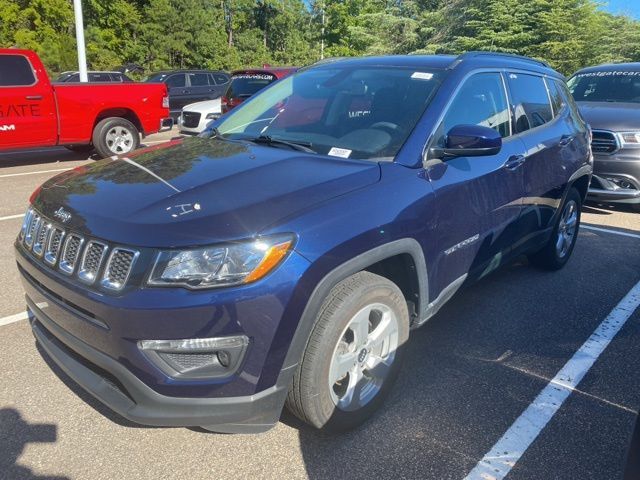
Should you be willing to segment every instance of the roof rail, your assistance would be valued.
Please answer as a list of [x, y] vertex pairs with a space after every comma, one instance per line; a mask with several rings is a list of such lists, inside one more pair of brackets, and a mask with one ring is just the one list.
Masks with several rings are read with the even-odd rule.
[[524, 61], [548, 68], [552, 68], [548, 63], [541, 60], [537, 60], [532, 58], [520, 55], [503, 52], [481, 51], [468, 51], [458, 56], [457, 60], [458, 62], [468, 58], [471, 58], [481, 56], [495, 56], [508, 58], [516, 60]]

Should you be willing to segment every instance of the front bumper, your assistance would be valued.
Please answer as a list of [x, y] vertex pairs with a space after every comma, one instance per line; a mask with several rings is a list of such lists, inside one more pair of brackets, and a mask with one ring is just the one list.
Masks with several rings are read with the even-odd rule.
[[161, 119], [159, 128], [158, 133], [171, 130], [173, 128], [174, 122], [173, 118], [169, 117], [167, 118]]
[[[622, 149], [611, 155], [594, 155], [594, 174], [588, 192], [588, 199], [598, 202], [635, 204], [640, 202], [640, 149]], [[632, 188], [622, 188], [613, 181], [621, 181]]]
[[268, 430], [278, 422], [287, 391], [286, 386], [278, 385], [252, 396], [221, 398], [180, 398], [161, 395], [147, 386], [118, 362], [65, 331], [52, 320], [35, 304], [27, 298], [29, 318], [35, 338], [44, 351], [68, 376], [105, 405], [123, 417], [134, 422], [146, 425], [175, 426], [201, 426], [220, 433], [256, 433]]
[[[307, 261], [294, 255], [271, 275], [273, 283], [256, 283], [241, 290], [225, 289], [215, 292], [192, 292], [181, 289], [142, 288], [120, 295], [109, 295], [86, 288], [42, 265], [16, 243], [16, 257], [24, 286], [33, 332], [42, 349], [77, 383], [114, 411], [132, 421], [149, 425], [182, 426], [201, 426], [217, 432], [259, 432], [268, 429], [278, 421], [283, 406], [292, 367], [284, 368], [281, 357], [286, 353], [276, 336], [283, 317], [283, 309], [290, 289], [298, 275], [297, 269], [306, 267]], [[244, 334], [252, 340], [240, 369], [230, 377], [188, 379], [171, 376], [158, 367], [138, 346], [139, 340], [218, 337]]]

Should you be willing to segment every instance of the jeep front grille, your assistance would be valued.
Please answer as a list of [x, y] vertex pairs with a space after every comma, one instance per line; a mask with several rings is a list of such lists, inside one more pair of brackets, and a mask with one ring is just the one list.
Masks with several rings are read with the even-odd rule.
[[620, 147], [619, 142], [614, 132], [603, 130], [592, 130], [592, 140], [591, 144], [593, 153], [610, 154], [615, 153]]
[[92, 284], [101, 276], [100, 286], [106, 289], [117, 291], [125, 287], [139, 253], [137, 250], [120, 247], [112, 248], [105, 242], [87, 238], [79, 234], [65, 230], [63, 225], [50, 221], [32, 208], [28, 208], [18, 239], [35, 258], [53, 269], [57, 269], [63, 273], [71, 277], [75, 275], [79, 280], [87, 284]]

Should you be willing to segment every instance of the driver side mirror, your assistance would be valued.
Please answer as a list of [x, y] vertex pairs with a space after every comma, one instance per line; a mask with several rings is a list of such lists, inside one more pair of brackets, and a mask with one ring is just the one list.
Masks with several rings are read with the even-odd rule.
[[446, 136], [444, 147], [432, 147], [430, 150], [430, 157], [443, 159], [455, 157], [484, 156], [495, 155], [500, 152], [502, 145], [502, 136], [495, 130], [488, 127], [477, 125], [468, 125], [463, 124], [454, 126], [450, 129]]

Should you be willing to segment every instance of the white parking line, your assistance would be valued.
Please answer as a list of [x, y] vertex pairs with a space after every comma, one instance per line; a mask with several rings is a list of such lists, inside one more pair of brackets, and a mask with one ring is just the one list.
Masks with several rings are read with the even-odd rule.
[[24, 214], [19, 214], [2, 217], [0, 217], [0, 221], [15, 219], [24, 217], [25, 214], [23, 213]]
[[20, 176], [39, 174], [42, 174], [52, 172], [60, 172], [64, 171], [71, 170], [71, 168], [61, 168], [59, 169], [54, 169], [38, 171], [24, 172], [20, 173], [6, 174], [0, 175], [0, 178], [4, 178]]
[[12, 315], [2, 318], [0, 318], [0, 326], [2, 326], [17, 322], [28, 318], [28, 316], [27, 311]]
[[625, 236], [633, 238], [636, 238], [640, 239], [640, 234], [636, 234], [610, 229], [608, 229], [581, 224], [580, 227], [584, 229], [589, 230], [607, 233], [616, 234], [621, 236]]
[[501, 480], [506, 476], [580, 382], [595, 362], [640, 304], [640, 282], [638, 282], [615, 307], [580, 348], [547, 385], [529, 406], [467, 476], [464, 480]]

